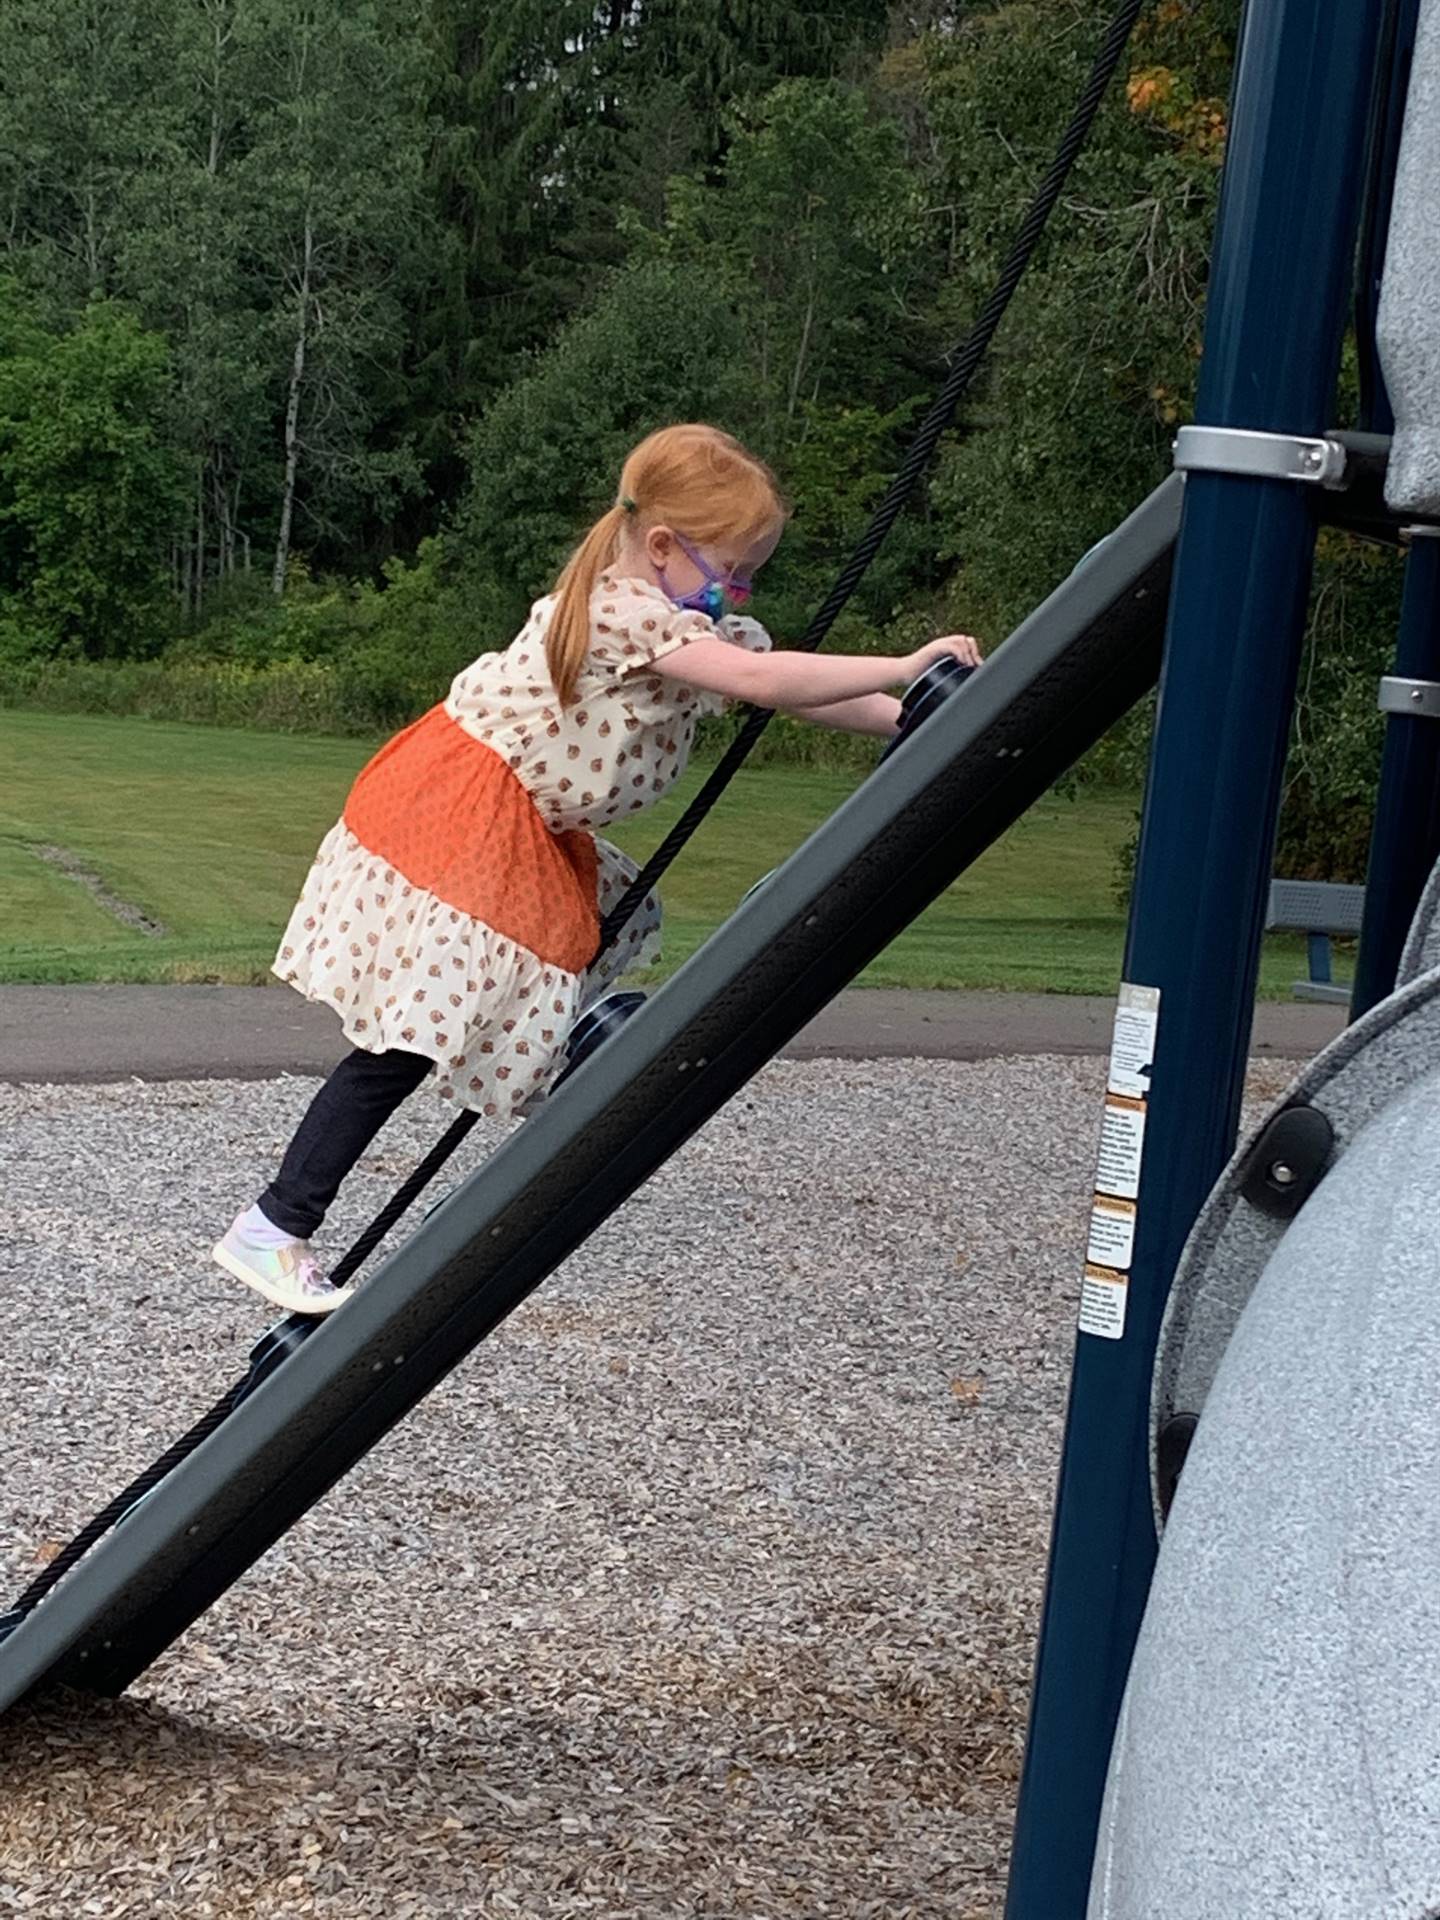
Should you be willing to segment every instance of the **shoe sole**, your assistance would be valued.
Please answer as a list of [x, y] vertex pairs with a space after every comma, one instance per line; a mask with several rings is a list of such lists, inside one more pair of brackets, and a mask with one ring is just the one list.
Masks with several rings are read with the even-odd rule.
[[343, 1289], [338, 1298], [328, 1304], [320, 1305], [297, 1290], [293, 1291], [282, 1285], [272, 1285], [249, 1269], [219, 1242], [212, 1249], [212, 1258], [220, 1267], [276, 1305], [288, 1311], [310, 1317], [323, 1317], [344, 1303], [351, 1296]]

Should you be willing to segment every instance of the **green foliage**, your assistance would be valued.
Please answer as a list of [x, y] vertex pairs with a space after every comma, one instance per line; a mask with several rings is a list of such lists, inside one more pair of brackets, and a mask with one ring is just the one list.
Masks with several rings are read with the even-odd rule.
[[1402, 563], [1394, 553], [1326, 532], [1320, 537], [1310, 623], [1278, 839], [1276, 870], [1292, 877], [1363, 882], [1384, 725], [1375, 697], [1379, 678], [1391, 670], [1403, 577]]
[[168, 71], [174, 20], [142, 0], [7, 0], [0, 12], [0, 192], [6, 211], [1, 265], [21, 274], [53, 325], [75, 315], [91, 299], [117, 293], [116, 265], [134, 228], [137, 206], [173, 132], [154, 83]]
[[382, 369], [403, 344], [405, 330], [398, 288], [415, 281], [428, 228], [422, 197], [423, 74], [415, 49], [411, 12], [393, 0], [250, 0], [247, 43], [252, 65], [246, 150], [235, 166], [238, 196], [250, 215], [252, 273], [259, 282], [274, 406], [286, 410], [277, 583], [289, 558], [285, 511], [293, 466], [311, 544], [332, 538], [364, 511], [389, 515], [419, 483], [419, 470], [408, 445], [370, 432], [392, 395]]
[[84, 653], [93, 658], [118, 657], [133, 649], [137, 631], [153, 637], [165, 618], [160, 554], [183, 492], [180, 465], [162, 439], [171, 378], [166, 342], [141, 330], [129, 316], [102, 302], [88, 307], [75, 330], [56, 338], [26, 320], [14, 289], [0, 289], [0, 526], [0, 647], [9, 652]]
[[771, 450], [804, 437], [803, 407], [819, 402], [863, 402], [889, 394], [906, 351], [922, 352], [929, 338], [917, 306], [935, 279], [924, 253], [922, 201], [894, 122], [872, 112], [860, 90], [834, 82], [790, 81], [730, 116], [731, 143], [722, 178], [715, 186], [677, 180], [669, 196], [663, 244], [668, 257], [688, 265], [734, 301], [754, 382], [752, 431]]
[[439, 218], [429, 280], [420, 291], [411, 419], [443, 501], [464, 481], [459, 453], [467, 418], [489, 403], [596, 293], [596, 276], [629, 258], [628, 227], [661, 224], [667, 183], [678, 175], [708, 180], [722, 167], [729, 142], [726, 117], [737, 101], [759, 97], [781, 79], [839, 73], [886, 33], [886, 0], [813, 0], [790, 8], [755, 0], [517, 0], [500, 9], [490, 0], [427, 0], [420, 12], [432, 55], [429, 109], [437, 129], [428, 157], [431, 194]]
[[[1006, 630], [1033, 604], [1036, 581], [1056, 581], [1165, 474], [1174, 426], [1186, 413], [1197, 369], [1206, 267], [1218, 185], [1217, 144], [1207, 118], [1203, 135], [1162, 123], [1149, 93], [1134, 91], [1134, 71], [1153, 75], [1184, 59], [1186, 97], [1207, 100], [1225, 90], [1238, 0], [1173, 1], [1141, 17], [1130, 86], [1112, 88], [1055, 218], [996, 342], [987, 376], [936, 475], [934, 504], [954, 532], [944, 549], [956, 562], [956, 606], [962, 617], [987, 630]], [[969, 8], [961, 33], [927, 41], [917, 66], [896, 76], [930, 133], [938, 159], [934, 199], [950, 211], [946, 237], [952, 263], [943, 299], [955, 333], [963, 331], [988, 289], [1076, 97], [1109, 9], [1095, 0], [1066, 0], [1062, 6], [1012, 3]]]
[[296, 730], [313, 729], [316, 704], [323, 701], [339, 732], [362, 732], [410, 721], [443, 696], [454, 674], [479, 653], [499, 643], [497, 630], [485, 628], [464, 588], [443, 578], [442, 547], [438, 540], [424, 542], [413, 565], [396, 559], [385, 564], [382, 584], [310, 579], [301, 568], [292, 573], [284, 597], [277, 601], [259, 580], [231, 589], [213, 610], [211, 619], [171, 646], [167, 658], [190, 677], [184, 701], [172, 711], [156, 707], [154, 690], [147, 692], [152, 716], [207, 720], [198, 690], [207, 666], [221, 667], [216, 700], [221, 705], [235, 697], [258, 701], [268, 714], [273, 706], [266, 674], [281, 674], [275, 685], [283, 687], [289, 669], [315, 669], [303, 705], [308, 718], [296, 719]]
[[[920, 216], [895, 125], [875, 118], [859, 91], [832, 83], [790, 81], [731, 123], [727, 164], [714, 185], [692, 178], [672, 181], [661, 233], [632, 226], [633, 259], [481, 417], [467, 447], [470, 481], [458, 521], [458, 552], [469, 575], [490, 588], [511, 619], [549, 581], [583, 528], [610, 501], [623, 458], [640, 436], [666, 421], [700, 416], [724, 425], [776, 462], [797, 506], [792, 527], [765, 577], [764, 613], [781, 632], [798, 630], [833, 575], [838, 548], [857, 535], [892, 471], [917, 401], [884, 402], [904, 376], [904, 350], [920, 351], [923, 328], [912, 303], [925, 277], [912, 256]], [[867, 584], [864, 601], [870, 628], [898, 602], [919, 558], [915, 537], [899, 540]]]
[[547, 588], [579, 534], [611, 503], [622, 459], [639, 438], [665, 422], [705, 415], [723, 425], [743, 426], [744, 388], [741, 336], [735, 315], [705, 278], [664, 258], [638, 261], [614, 277], [592, 308], [505, 390], [478, 423], [467, 448], [470, 480], [453, 539], [467, 576], [482, 584], [493, 607], [501, 644], [506, 643], [529, 601]]
[[329, 664], [288, 660], [257, 667], [235, 662], [130, 661], [111, 664], [60, 658], [51, 662], [0, 663], [0, 708], [74, 714], [102, 714], [291, 733], [345, 735], [374, 733], [405, 717], [390, 710], [372, 714], [354, 701], [353, 691]]
[[[802, 629], [881, 496], [954, 345], [970, 328], [1077, 96], [1113, 0], [801, 0], [417, 0], [5, 0], [0, 28], [0, 658], [15, 697], [142, 702], [146, 711], [329, 714], [335, 727], [380, 727], [424, 709], [472, 653], [503, 643], [611, 491], [624, 453], [650, 427], [685, 416], [716, 419], [773, 460], [796, 508], [755, 610], [783, 640]], [[998, 638], [1160, 479], [1193, 397], [1239, 0], [1153, 0], [960, 424], [833, 635], [834, 646], [899, 650], [949, 626]], [[1393, 627], [1397, 569], [1338, 540], [1324, 541], [1278, 860], [1290, 871], [1354, 876], [1361, 862], [1378, 737], [1372, 684]], [[1088, 778], [1133, 783], [1145, 758], [1142, 714], [1090, 757]], [[847, 761], [862, 750], [789, 723], [771, 732], [766, 754]], [[128, 663], [114, 681], [71, 656]]]

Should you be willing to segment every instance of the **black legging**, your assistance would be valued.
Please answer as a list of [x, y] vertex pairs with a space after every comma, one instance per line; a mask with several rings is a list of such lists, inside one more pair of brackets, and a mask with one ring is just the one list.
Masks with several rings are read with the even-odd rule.
[[343, 1181], [386, 1121], [434, 1068], [430, 1058], [398, 1050], [374, 1053], [356, 1049], [337, 1066], [310, 1104], [285, 1154], [280, 1169], [258, 1201], [264, 1213], [277, 1227], [304, 1239], [317, 1230]]

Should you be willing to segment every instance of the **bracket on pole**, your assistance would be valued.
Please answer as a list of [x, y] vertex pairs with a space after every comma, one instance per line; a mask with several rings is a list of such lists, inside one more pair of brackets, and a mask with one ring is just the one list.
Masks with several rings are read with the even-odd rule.
[[1379, 688], [1378, 710], [1391, 714], [1404, 714], [1417, 717], [1440, 718], [1440, 681], [1391, 675], [1382, 677]]
[[1189, 426], [1180, 428], [1174, 446], [1174, 467], [1181, 472], [1197, 471], [1310, 483], [1334, 489], [1345, 486], [1348, 450], [1339, 438], [1298, 436], [1259, 430], [1209, 426]]
[[1393, 548], [1424, 537], [1440, 537], [1440, 518], [1431, 523], [1413, 513], [1398, 515], [1387, 507], [1384, 496], [1391, 437], [1333, 427], [1317, 438], [1241, 429], [1191, 426], [1179, 429], [1174, 446], [1174, 466], [1181, 472], [1207, 472], [1287, 480], [1311, 486], [1316, 514], [1323, 523]]

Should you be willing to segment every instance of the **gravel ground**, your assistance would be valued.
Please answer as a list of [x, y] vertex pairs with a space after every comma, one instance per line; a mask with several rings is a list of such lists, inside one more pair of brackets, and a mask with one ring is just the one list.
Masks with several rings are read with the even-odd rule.
[[[979, 1920], [999, 1913], [1068, 1364], [1103, 1062], [1033, 1059], [773, 1065], [119, 1701], [51, 1703], [10, 1717], [0, 1758], [0, 1914], [458, 1920], [476, 1916], [745, 1920]], [[316, 1083], [0, 1087], [0, 1185], [12, 1274], [0, 1307], [7, 1380], [0, 1591], [23, 1584], [46, 1555], [235, 1377], [265, 1318], [201, 1257], [209, 1238], [259, 1183]], [[439, 1131], [436, 1104], [421, 1099], [395, 1121], [347, 1188], [330, 1237], [343, 1244]], [[1278, 1093], [1289, 1072], [1274, 1061], [1257, 1070], [1255, 1093]]]

